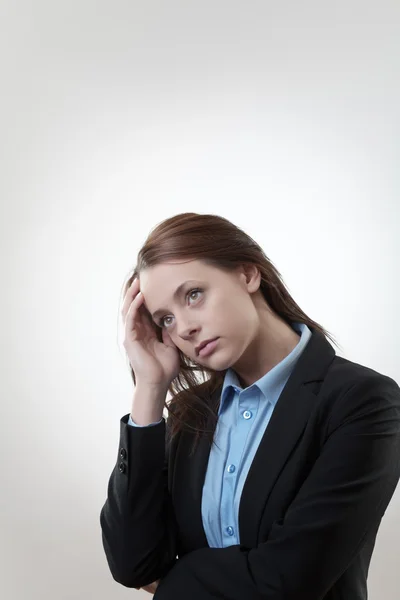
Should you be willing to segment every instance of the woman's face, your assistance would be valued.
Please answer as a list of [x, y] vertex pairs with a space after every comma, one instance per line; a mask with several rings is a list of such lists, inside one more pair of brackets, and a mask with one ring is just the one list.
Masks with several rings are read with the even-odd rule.
[[[140, 289], [143, 294], [144, 304], [156, 324], [167, 331], [173, 343], [189, 358], [199, 364], [203, 364], [215, 370], [223, 370], [235, 364], [257, 333], [259, 322], [258, 314], [254, 302], [254, 293], [258, 291], [259, 297], [260, 274], [255, 266], [239, 267], [233, 272], [226, 272], [197, 259], [177, 262], [166, 262], [143, 270], [139, 275]], [[195, 349], [202, 341], [219, 337], [214, 351], [210, 355], [202, 357], [197, 354]], [[178, 296], [174, 297], [174, 292], [184, 283]]]

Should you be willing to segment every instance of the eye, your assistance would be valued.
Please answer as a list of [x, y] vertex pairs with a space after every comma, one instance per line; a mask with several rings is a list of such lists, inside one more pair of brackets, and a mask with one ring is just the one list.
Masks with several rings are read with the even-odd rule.
[[[193, 288], [186, 293], [185, 300], [188, 296], [192, 296], [192, 294], [199, 293], [200, 293], [204, 290], [197, 288]], [[172, 317], [165, 316], [161, 318], [159, 322], [159, 325], [161, 328], [165, 326], [164, 320]]]
[[187, 295], [186, 293], [186, 297], [189, 296], [193, 295], [191, 294], [193, 293], [197, 293], [203, 291], [201, 290], [196, 288], [194, 289], [189, 291]]

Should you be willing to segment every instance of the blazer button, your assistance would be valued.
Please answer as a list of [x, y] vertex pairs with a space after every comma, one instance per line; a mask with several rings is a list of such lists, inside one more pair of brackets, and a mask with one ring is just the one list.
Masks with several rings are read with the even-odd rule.
[[119, 470], [121, 473], [125, 472], [125, 464], [122, 462], [120, 462], [119, 466]]
[[121, 448], [120, 451], [120, 457], [123, 459], [125, 459], [127, 455], [127, 453], [125, 449], [126, 448]]

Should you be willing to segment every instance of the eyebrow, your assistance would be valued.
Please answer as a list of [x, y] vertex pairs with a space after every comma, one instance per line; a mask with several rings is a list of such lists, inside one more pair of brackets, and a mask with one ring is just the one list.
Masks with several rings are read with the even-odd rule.
[[[173, 299], [176, 299], [183, 294], [183, 290], [187, 284], [197, 284], [196, 280], [188, 280], [179, 285], [176, 289], [173, 295]], [[163, 309], [161, 308], [154, 312], [152, 315], [153, 320], [158, 316], [165, 312], [167, 312], [167, 309]]]

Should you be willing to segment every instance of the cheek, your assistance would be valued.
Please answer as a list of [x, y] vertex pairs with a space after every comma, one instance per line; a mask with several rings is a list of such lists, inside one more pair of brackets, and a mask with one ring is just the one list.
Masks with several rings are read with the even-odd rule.
[[188, 348], [184, 349], [185, 343], [184, 339], [183, 341], [179, 336], [177, 336], [175, 332], [169, 332], [169, 337], [171, 341], [177, 348], [179, 350], [186, 354]]
[[229, 304], [221, 314], [221, 318], [227, 328], [234, 334], [236, 333], [238, 337], [246, 336], [254, 327], [254, 306], [245, 301], [238, 301], [238, 300]]
[[243, 324], [238, 318], [238, 312], [230, 305], [211, 312], [208, 319], [202, 324], [205, 332], [211, 335], [218, 335], [224, 337], [228, 337], [232, 339], [236, 337], [241, 337]]

